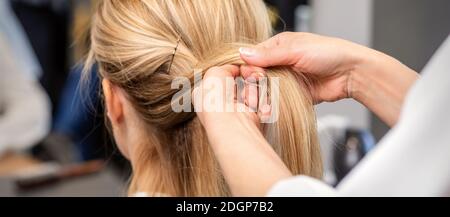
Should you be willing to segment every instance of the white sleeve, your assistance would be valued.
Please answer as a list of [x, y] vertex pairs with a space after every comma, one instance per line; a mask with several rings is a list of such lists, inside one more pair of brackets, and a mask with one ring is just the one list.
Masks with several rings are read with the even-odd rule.
[[2, 0], [0, 3], [0, 32], [3, 36], [5, 40], [11, 48], [10, 55], [19, 60], [21, 64], [15, 67], [20, 69], [27, 77], [32, 78], [37, 78], [41, 77], [42, 71], [41, 66], [33, 49], [29, 40], [26, 35], [25, 31], [13, 11], [11, 7], [10, 2], [6, 0]]
[[17, 66], [18, 63], [10, 57], [9, 48], [0, 33], [0, 153], [6, 150], [15, 150], [20, 151], [28, 148], [41, 140], [49, 132], [51, 115], [50, 100], [38, 82], [25, 75]]
[[[335, 194], [341, 196], [450, 196], [450, 117], [448, 113], [450, 109], [450, 36], [425, 69], [422, 77], [412, 89], [407, 98], [398, 124], [380, 143], [341, 183], [335, 190]], [[269, 195], [276, 196], [328, 196], [330, 191], [327, 187], [313, 180], [298, 177], [293, 179], [280, 182], [270, 191]]]
[[322, 182], [313, 178], [305, 176], [297, 176], [292, 178], [281, 181], [275, 185], [273, 187], [266, 196], [273, 197], [295, 197], [299, 196], [304, 197], [332, 197], [337, 196], [336, 190]]

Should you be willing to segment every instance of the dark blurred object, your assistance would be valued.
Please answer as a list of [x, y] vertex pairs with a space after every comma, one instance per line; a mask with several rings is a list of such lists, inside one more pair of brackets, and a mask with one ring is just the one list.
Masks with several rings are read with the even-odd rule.
[[102, 136], [105, 128], [104, 124], [103, 107], [101, 103], [99, 92], [99, 79], [97, 76], [96, 66], [92, 68], [91, 76], [89, 76], [87, 81], [81, 81], [82, 75], [82, 66], [77, 66], [70, 73], [63, 89], [54, 122], [54, 132], [58, 134], [67, 136], [74, 142], [79, 154], [79, 159], [84, 161], [93, 159], [104, 158], [104, 151], [105, 147], [99, 147], [99, 144], [106, 144]]
[[104, 162], [97, 160], [75, 165], [57, 167], [50, 165], [48, 169], [46, 168], [44, 163], [41, 168], [35, 166], [34, 171], [27, 171], [27, 173], [18, 176], [15, 181], [16, 186], [19, 191], [28, 191], [48, 185], [49, 185], [66, 180], [93, 174], [100, 172], [104, 167]]
[[3, 197], [12, 197], [16, 196], [23, 197], [55, 197], [80, 196], [84, 197], [89, 196], [93, 196], [97, 197], [102, 196], [122, 196], [126, 195], [126, 181], [130, 175], [120, 174], [113, 168], [101, 161], [95, 161], [79, 164], [63, 164], [55, 162], [42, 162], [28, 155], [13, 153], [10, 153], [0, 156], [0, 195]]
[[357, 165], [370, 150], [374, 147], [375, 143], [373, 136], [369, 132], [362, 130], [354, 130], [348, 129], [343, 141], [338, 142], [334, 154], [335, 173], [337, 181], [336, 185]]
[[70, 13], [68, 1], [62, 0], [12, 0], [11, 5], [26, 33], [41, 65], [43, 71], [43, 75], [41, 79], [41, 83], [48, 93], [54, 106], [58, 104], [59, 94], [66, 79], [67, 73], [68, 58], [67, 51], [69, 46], [68, 35]]
[[307, 5], [309, 1], [307, 0], [265, 0], [268, 4], [276, 9], [277, 15], [282, 19], [278, 21], [277, 20], [275, 28], [278, 32], [287, 31], [294, 31], [296, 25], [295, 20], [295, 11], [298, 6], [303, 5]]

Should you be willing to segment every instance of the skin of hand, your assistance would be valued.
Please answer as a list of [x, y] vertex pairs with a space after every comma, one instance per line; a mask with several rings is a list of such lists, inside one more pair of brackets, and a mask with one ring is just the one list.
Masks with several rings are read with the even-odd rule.
[[[210, 69], [204, 77], [234, 77], [240, 74], [245, 78], [251, 76], [260, 77], [264, 76], [264, 68], [278, 66], [291, 67], [293, 71], [304, 74], [312, 80], [311, 92], [316, 102], [333, 102], [346, 98], [353, 98], [367, 107], [392, 127], [397, 122], [405, 96], [411, 87], [419, 77], [418, 74], [395, 59], [385, 54], [344, 40], [305, 33], [282, 33], [255, 47], [240, 49], [241, 57], [249, 66], [234, 67], [230, 66]], [[207, 132], [208, 137], [232, 192], [236, 196], [263, 196], [277, 182], [292, 175], [261, 134], [254, 116], [243, 113], [196, 112]], [[194, 91], [194, 104], [199, 101], [195, 98], [196, 93], [211, 91], [199, 85]], [[227, 104], [238, 105], [233, 101], [226, 101]]]
[[256, 67], [266, 68], [276, 66], [286, 66], [298, 73], [302, 73], [311, 80], [311, 92], [316, 103], [327, 102], [334, 102], [346, 98], [353, 98], [367, 107], [389, 125], [393, 126], [397, 122], [405, 96], [411, 87], [418, 78], [418, 74], [390, 56], [363, 46], [337, 38], [328, 37], [307, 33], [284, 32], [252, 48], [240, 48], [241, 58], [251, 66], [240, 68], [243, 75], [253, 72]]
[[[292, 175], [288, 169], [262, 135], [260, 127], [259, 114], [251, 110], [248, 104], [242, 104], [236, 100], [237, 95], [236, 91], [231, 91], [231, 96], [227, 95], [225, 87], [234, 89], [236, 84], [229, 81], [240, 75], [240, 67], [228, 65], [227, 66], [215, 67], [208, 70], [205, 74], [202, 82], [193, 91], [193, 104], [198, 117], [206, 130], [210, 143], [223, 172], [225, 178], [232, 192], [232, 196], [264, 196], [270, 188], [277, 182]], [[214, 103], [218, 103], [220, 108], [224, 108], [228, 107], [237, 109], [240, 106], [245, 109], [244, 112], [239, 110], [229, 111], [228, 109], [226, 112], [212, 109], [208, 109], [205, 107], [216, 108]], [[208, 95], [216, 96], [214, 101], [206, 100]], [[254, 184], [248, 180], [258, 180], [258, 184]]]

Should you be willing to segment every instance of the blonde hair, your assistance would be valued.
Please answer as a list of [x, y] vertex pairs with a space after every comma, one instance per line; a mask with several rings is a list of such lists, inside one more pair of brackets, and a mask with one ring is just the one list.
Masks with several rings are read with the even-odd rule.
[[[91, 50], [87, 59], [87, 69], [97, 61], [101, 77], [107, 79], [124, 90], [134, 108], [146, 127], [148, 138], [143, 138], [136, 156], [130, 159], [137, 159], [133, 164], [133, 176], [129, 193], [144, 192], [151, 194], [162, 193], [175, 196], [229, 196], [230, 192], [209, 144], [205, 131], [194, 113], [172, 111], [171, 100], [178, 90], [171, 89], [171, 83], [176, 77], [183, 76], [194, 82], [194, 69], [201, 69], [204, 73], [208, 68], [229, 64], [243, 65], [238, 53], [239, 46], [251, 46], [269, 38], [273, 34], [265, 4], [260, 0], [103, 0], [99, 5], [91, 31]], [[269, 142], [293, 174], [302, 174], [314, 177], [322, 177], [322, 164], [316, 130], [316, 122], [311, 95], [308, 91], [306, 79], [283, 68], [271, 68], [267, 70], [269, 77], [278, 77], [280, 90], [279, 119], [276, 123], [266, 125], [264, 134]], [[178, 46], [175, 57], [172, 51]], [[158, 168], [155, 172], [150, 168]]]

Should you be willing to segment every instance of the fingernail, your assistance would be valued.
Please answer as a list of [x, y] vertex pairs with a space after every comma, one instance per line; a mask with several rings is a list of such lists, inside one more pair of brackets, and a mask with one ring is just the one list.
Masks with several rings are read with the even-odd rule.
[[256, 77], [250, 77], [246, 79], [245, 78], [244, 82], [246, 85], [253, 86], [257, 86], [258, 84], [258, 78]]
[[262, 73], [262, 72], [258, 72], [253, 74], [250, 76], [254, 78], [258, 81], [262, 81], [261, 80], [266, 77], [265, 74]]
[[250, 57], [254, 56], [256, 52], [255, 53], [255, 49], [249, 48], [247, 48], [241, 47], [239, 50], [240, 53], [245, 56]]
[[261, 113], [266, 114], [264, 115], [270, 114], [270, 112], [272, 109], [273, 108], [269, 105], [262, 105], [260, 109]]

